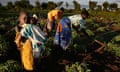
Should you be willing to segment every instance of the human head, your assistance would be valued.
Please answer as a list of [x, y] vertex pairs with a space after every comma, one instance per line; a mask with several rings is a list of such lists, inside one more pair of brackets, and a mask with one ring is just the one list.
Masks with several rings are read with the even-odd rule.
[[31, 17], [30, 20], [30, 24], [37, 24], [37, 19], [33, 17]]
[[[64, 11], [64, 9], [65, 8], [61, 7], [59, 12], [58, 13], [58, 18], [61, 19]], [[56, 18], [55, 17], [55, 19], [56, 19]]]
[[20, 11], [19, 16], [20, 25], [21, 24], [23, 24], [27, 22], [27, 12], [24, 11]]
[[64, 12], [64, 8], [62, 7], [59, 9], [63, 12]]
[[87, 10], [85, 9], [81, 11], [81, 14], [83, 18], [84, 19], [88, 18], [89, 14]]

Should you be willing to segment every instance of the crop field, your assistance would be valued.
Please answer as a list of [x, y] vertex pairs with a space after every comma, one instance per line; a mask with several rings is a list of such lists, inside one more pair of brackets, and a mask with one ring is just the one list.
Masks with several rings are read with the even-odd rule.
[[[45, 47], [45, 51], [43, 56], [39, 58], [39, 62], [40, 61], [37, 65], [38, 69], [38, 71], [43, 72], [120, 72], [120, 12], [112, 12], [100, 11], [94, 12], [96, 11], [92, 11], [90, 12], [90, 16], [87, 20], [86, 18], [86, 25], [87, 29], [86, 30], [90, 37], [91, 36], [95, 41], [95, 39], [98, 40], [104, 44], [100, 51], [100, 53], [94, 52], [97, 50], [102, 46], [98, 44], [99, 43], [89, 41], [85, 35], [82, 32], [78, 35], [73, 28], [72, 33], [72, 38], [73, 43], [71, 45], [71, 49], [67, 51], [64, 57], [67, 59], [62, 58], [57, 61], [53, 58], [59, 56], [57, 55], [52, 56], [53, 53], [54, 55], [53, 46], [53, 37], [55, 36], [48, 37], [44, 47]], [[20, 54], [18, 50], [17, 49], [16, 45], [14, 42], [15, 36], [15, 32], [14, 27], [18, 24], [17, 17], [18, 19], [18, 14], [16, 13], [0, 13], [0, 72], [22, 72], [22, 66], [20, 58]], [[40, 28], [43, 29], [44, 25], [46, 24], [47, 18], [47, 13], [42, 13], [44, 14], [40, 14], [40, 21], [39, 19], [40, 24]], [[65, 14], [62, 16], [66, 17], [74, 14], [76, 13], [64, 13]]]

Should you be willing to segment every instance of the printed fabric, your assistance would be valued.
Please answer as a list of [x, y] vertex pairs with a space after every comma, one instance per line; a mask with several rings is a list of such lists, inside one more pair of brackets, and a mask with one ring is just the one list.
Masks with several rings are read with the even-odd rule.
[[58, 25], [57, 28], [57, 29], [54, 39], [54, 44], [60, 45], [63, 49], [64, 50], [66, 50], [68, 47], [70, 43], [71, 35], [71, 23], [69, 18], [65, 18], [61, 19], [61, 20]]
[[28, 38], [32, 41], [33, 55], [35, 57], [39, 57], [40, 54], [41, 56], [44, 51], [43, 44], [44, 46], [45, 39], [46, 41], [45, 35], [40, 28], [34, 25], [29, 24], [25, 24], [27, 25], [21, 30], [21, 35], [24, 37]]

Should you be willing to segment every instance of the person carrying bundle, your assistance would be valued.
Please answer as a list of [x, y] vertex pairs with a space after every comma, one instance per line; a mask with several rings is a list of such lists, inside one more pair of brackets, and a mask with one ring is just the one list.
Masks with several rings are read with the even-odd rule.
[[34, 70], [34, 59], [39, 58], [40, 54], [41, 56], [44, 51], [43, 45], [45, 40], [46, 40], [45, 34], [44, 34], [40, 28], [32, 24], [27, 24], [27, 13], [23, 11], [21, 12], [20, 13], [19, 19], [20, 23], [20, 24], [17, 25], [15, 31], [16, 29], [16, 33], [15, 42], [20, 52], [22, 64], [23, 64], [25, 71], [29, 72], [33, 72]]

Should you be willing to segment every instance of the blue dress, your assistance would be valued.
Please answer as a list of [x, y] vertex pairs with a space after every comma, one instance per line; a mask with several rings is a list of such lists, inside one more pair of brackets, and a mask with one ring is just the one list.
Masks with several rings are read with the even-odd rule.
[[61, 20], [58, 25], [57, 28], [57, 29], [54, 39], [54, 44], [60, 45], [63, 49], [64, 50], [66, 50], [68, 45], [69, 45], [71, 37], [71, 23], [69, 18], [65, 18], [61, 19]]

